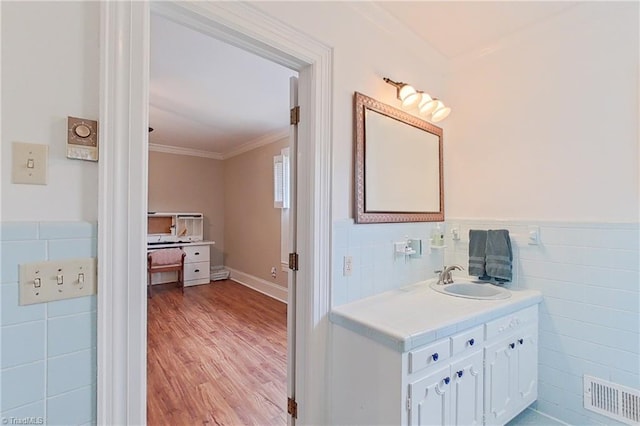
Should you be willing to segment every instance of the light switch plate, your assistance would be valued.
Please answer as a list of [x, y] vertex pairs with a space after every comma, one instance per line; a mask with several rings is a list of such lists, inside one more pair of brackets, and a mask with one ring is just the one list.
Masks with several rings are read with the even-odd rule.
[[12, 143], [12, 182], [19, 184], [33, 184], [46, 185], [48, 172], [48, 145], [17, 142]]
[[20, 280], [19, 305], [25, 305], [72, 298], [86, 296], [96, 293], [97, 270], [96, 265], [96, 258], [81, 258], [55, 261], [29, 263], [20, 265]]

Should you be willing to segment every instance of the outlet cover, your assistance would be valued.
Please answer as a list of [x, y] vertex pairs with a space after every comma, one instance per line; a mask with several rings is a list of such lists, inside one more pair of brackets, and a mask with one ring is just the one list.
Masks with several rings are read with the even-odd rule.
[[346, 276], [350, 276], [352, 275], [353, 267], [353, 257], [351, 256], [344, 256], [343, 263], [343, 275]]

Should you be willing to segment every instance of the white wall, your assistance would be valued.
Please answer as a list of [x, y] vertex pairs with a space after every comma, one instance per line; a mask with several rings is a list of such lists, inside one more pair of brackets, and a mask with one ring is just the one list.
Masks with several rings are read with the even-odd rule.
[[550, 220], [637, 222], [639, 210], [638, 193], [638, 38], [638, 2], [586, 2], [497, 44], [494, 51], [479, 58], [461, 58], [453, 64], [454, 71], [447, 80], [447, 98], [454, 109], [449, 119], [449, 131], [445, 140], [446, 204], [448, 217], [535, 219]]
[[[0, 368], [0, 415], [4, 420], [32, 418], [51, 424], [94, 424], [96, 420], [96, 295], [23, 307], [18, 305], [18, 270], [20, 263], [96, 256], [97, 182], [97, 163], [65, 159], [66, 116], [98, 119], [99, 2], [2, 2], [1, 62], [2, 66], [1, 196], [0, 251], [2, 255], [0, 270], [0, 330], [2, 349]], [[12, 141], [49, 144], [49, 184], [45, 186], [12, 184], [10, 163]]]
[[[2, 2], [2, 209], [1, 216], [4, 221], [33, 220], [95, 221], [97, 217], [97, 163], [66, 159], [67, 116], [98, 119], [99, 88], [99, 4], [91, 2]], [[11, 184], [11, 145], [15, 141], [49, 145], [49, 182], [47, 186]]]
[[383, 77], [411, 83], [416, 87], [436, 95], [441, 95], [444, 89], [444, 74], [446, 70], [446, 62], [442, 56], [407, 29], [400, 26], [391, 18], [379, 13], [374, 4], [351, 2], [257, 2], [255, 6], [328, 45], [333, 47], [333, 102], [332, 135], [333, 165], [332, 205], [333, 221], [352, 217], [353, 181], [352, 161], [353, 141], [353, 93], [357, 91], [398, 108], [395, 88], [382, 81]]

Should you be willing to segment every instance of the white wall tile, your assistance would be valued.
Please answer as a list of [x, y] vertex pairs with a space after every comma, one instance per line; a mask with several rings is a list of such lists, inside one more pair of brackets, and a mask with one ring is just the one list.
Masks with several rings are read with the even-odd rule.
[[1, 348], [2, 346], [1, 368], [3, 369], [33, 362], [43, 360], [45, 355], [45, 321], [33, 321], [35, 322], [22, 323], [17, 325], [5, 326], [0, 329], [1, 335]]
[[51, 397], [66, 392], [90, 385], [95, 383], [97, 375], [96, 350], [91, 349], [47, 359], [47, 396]]
[[1, 262], [1, 283], [7, 283], [18, 282], [19, 278], [19, 265], [23, 263], [41, 261], [46, 259], [46, 241], [11, 241], [1, 243], [1, 251], [2, 255]]
[[[40, 401], [22, 406], [11, 410], [4, 411], [0, 414], [3, 419], [7, 419], [7, 424], [11, 424], [11, 419], [19, 419], [32, 418], [36, 421], [32, 424], [44, 424], [45, 416], [45, 405], [44, 400], [40, 400]], [[42, 423], [37, 422], [42, 418]]]
[[44, 319], [45, 313], [45, 304], [36, 304], [19, 306], [19, 284], [15, 283], [11, 283], [0, 286], [1, 297], [0, 295], [1, 306], [0, 319], [1, 317], [0, 325], [4, 326], [24, 322]]
[[97, 245], [95, 239], [83, 238], [85, 239], [70, 239], [48, 240], [48, 246], [49, 260], [54, 260], [84, 257], [95, 257], [97, 253]]
[[97, 224], [94, 222], [40, 222], [39, 227], [40, 239], [52, 240], [53, 239], [71, 239], [94, 238], [97, 236]]
[[53, 397], [47, 399], [47, 419], [49, 425], [69, 425], [71, 424], [78, 425], [90, 422], [95, 419], [96, 413], [96, 391], [95, 387], [89, 386]]
[[1, 406], [3, 411], [12, 409], [44, 399], [45, 367], [44, 361], [35, 363], [28, 364], [13, 368], [2, 370], [2, 379], [0, 385], [2, 389], [1, 396]]
[[4, 222], [0, 224], [0, 241], [10, 241], [33, 240], [38, 239], [38, 222]]
[[[581, 408], [581, 389], [582, 377], [586, 374], [636, 388], [640, 387], [640, 275], [640, 256], [638, 224], [615, 224], [531, 223], [539, 226], [542, 244], [538, 246], [514, 244], [514, 269], [517, 264], [518, 276], [514, 278], [513, 288], [537, 289], [544, 294], [540, 312], [539, 357], [539, 378], [540, 382], [538, 410], [572, 424], [612, 424], [611, 420]], [[484, 229], [501, 225], [513, 232], [524, 229], [521, 223], [478, 221], [457, 221], [461, 229]], [[461, 241], [448, 250], [447, 255], [466, 262], [468, 245]]]
[[53, 318], [48, 320], [47, 346], [48, 350], [48, 356], [52, 357], [91, 348], [96, 346], [96, 317], [95, 313], [85, 313], [83, 314]]
[[56, 301], [48, 303], [47, 312], [47, 317], [50, 318], [67, 315], [96, 311], [97, 303], [96, 295], [89, 296], [81, 297], [76, 298]]

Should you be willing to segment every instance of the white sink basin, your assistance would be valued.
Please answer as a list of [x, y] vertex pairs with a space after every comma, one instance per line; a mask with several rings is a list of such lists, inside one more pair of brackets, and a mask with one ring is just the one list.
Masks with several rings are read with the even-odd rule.
[[438, 285], [437, 283], [432, 283], [431, 288], [438, 292], [453, 296], [466, 298], [492, 300], [505, 299], [511, 297], [511, 294], [509, 290], [481, 281], [474, 281], [470, 282], [455, 282], [451, 284]]

